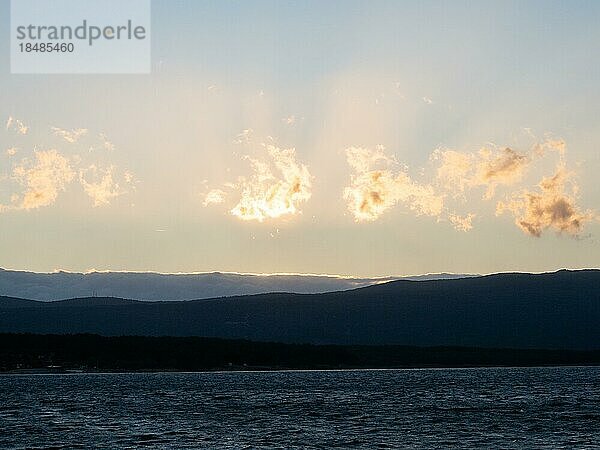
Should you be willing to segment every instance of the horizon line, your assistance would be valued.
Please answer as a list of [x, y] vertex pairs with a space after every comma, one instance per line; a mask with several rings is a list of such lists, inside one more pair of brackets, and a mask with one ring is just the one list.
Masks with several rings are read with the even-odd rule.
[[480, 277], [498, 274], [537, 274], [554, 273], [565, 270], [570, 271], [600, 270], [600, 267], [578, 267], [580, 268], [567, 267], [538, 271], [507, 270], [494, 272], [482, 273], [468, 273], [444, 271], [405, 275], [393, 275], [365, 276], [319, 273], [281, 272], [247, 272], [225, 271], [216, 270], [210, 271], [176, 272], [163, 272], [151, 270], [122, 270], [100, 269], [91, 269], [84, 271], [74, 271], [62, 269], [56, 269], [52, 271], [34, 271], [22, 269], [16, 269], [4, 267], [0, 267], [0, 271], [11, 272], [16, 272], [46, 275], [50, 275], [64, 273], [78, 275], [103, 274], [142, 274], [172, 276], [201, 275], [219, 274], [224, 275], [255, 276], [259, 277], [282, 276], [315, 277], [340, 279], [351, 280], [370, 280], [391, 281], [392, 279], [442, 275], [473, 277]]

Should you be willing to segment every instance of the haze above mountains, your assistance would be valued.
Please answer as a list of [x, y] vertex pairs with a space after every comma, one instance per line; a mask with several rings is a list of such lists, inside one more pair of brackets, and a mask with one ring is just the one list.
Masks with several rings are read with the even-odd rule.
[[279, 292], [286, 292], [306, 294], [347, 290], [401, 279], [414, 280], [448, 279], [469, 277], [477, 275], [452, 274], [433, 274], [403, 277], [363, 278], [356, 278], [322, 275], [305, 275], [285, 274], [263, 275], [213, 272], [209, 273], [179, 274], [166, 274], [147, 272], [101, 272], [79, 273], [66, 272], [40, 273], [0, 269], [0, 295], [43, 301], [51, 301], [82, 297], [115, 297], [147, 301], [166, 301], [189, 300]]

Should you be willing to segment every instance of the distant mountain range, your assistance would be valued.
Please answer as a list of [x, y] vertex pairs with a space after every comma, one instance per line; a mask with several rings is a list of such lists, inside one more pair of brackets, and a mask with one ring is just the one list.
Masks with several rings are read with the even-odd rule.
[[347, 291], [315, 294], [266, 294], [206, 299], [192, 301], [144, 302], [106, 297], [81, 298], [47, 303], [0, 296], [0, 332], [57, 333], [93, 333], [110, 336], [129, 335], [156, 336], [197, 336], [291, 343], [438, 346], [454, 346], [555, 349], [600, 349], [600, 270], [565, 271], [540, 274], [511, 273], [449, 280], [414, 281], [400, 280]]
[[71, 298], [95, 296], [100, 297], [115, 297], [149, 301], [192, 300], [228, 296], [280, 292], [307, 293], [319, 293], [352, 289], [399, 279], [416, 280], [447, 279], [468, 277], [476, 275], [450, 274], [443, 273], [404, 277], [366, 278], [353, 278], [323, 275], [265, 275], [224, 273], [170, 274], [127, 272], [105, 272], [73, 273], [69, 272], [39, 273], [0, 269], [0, 295], [44, 301], [53, 301]]

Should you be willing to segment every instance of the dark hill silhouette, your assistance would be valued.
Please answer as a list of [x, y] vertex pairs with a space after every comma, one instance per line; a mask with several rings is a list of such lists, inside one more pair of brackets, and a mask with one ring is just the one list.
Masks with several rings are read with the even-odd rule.
[[145, 302], [108, 298], [87, 298], [45, 303], [0, 297], [0, 332], [58, 333], [94, 333], [104, 335], [197, 336], [292, 343], [442, 346], [461, 346], [562, 349], [600, 349], [600, 270], [583, 270], [538, 274], [511, 273], [464, 279], [425, 281], [399, 281], [347, 291], [321, 294], [266, 294], [177, 302]]
[[126, 298], [146, 301], [191, 300], [238, 295], [248, 295], [272, 292], [318, 293], [346, 290], [399, 279], [418, 280], [466, 278], [475, 275], [442, 273], [400, 277], [360, 278], [320, 275], [276, 274], [266, 275], [212, 272], [213, 273], [168, 274], [145, 272], [101, 272], [79, 273], [64, 272], [40, 273], [0, 269], [0, 295], [26, 298], [31, 300], [50, 301], [84, 297], [89, 295]]

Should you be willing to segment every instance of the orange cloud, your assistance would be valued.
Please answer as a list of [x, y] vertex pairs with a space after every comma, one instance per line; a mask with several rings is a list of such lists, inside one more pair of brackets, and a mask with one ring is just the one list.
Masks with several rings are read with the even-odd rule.
[[13, 203], [17, 202], [16, 208], [28, 210], [50, 205], [55, 202], [59, 192], [65, 190], [67, 185], [73, 180], [75, 173], [70, 164], [69, 159], [61, 155], [55, 150], [35, 151], [35, 161], [25, 160], [21, 165], [14, 168], [13, 173], [13, 178], [18, 182], [27, 188], [22, 195], [13, 198]]
[[296, 161], [295, 149], [282, 149], [272, 145], [265, 145], [274, 166], [278, 171], [272, 171], [270, 164], [265, 162], [247, 157], [251, 164], [254, 173], [249, 177], [240, 177], [236, 186], [241, 196], [240, 200], [230, 211], [233, 215], [243, 220], [255, 220], [261, 222], [265, 220], [300, 213], [299, 205], [311, 198], [312, 177], [307, 166]]
[[[222, 185], [230, 192], [220, 189], [212, 189], [204, 195], [203, 206], [225, 203], [226, 197], [233, 199], [233, 204], [229, 206], [229, 212], [234, 216], [244, 221], [263, 221], [301, 213], [300, 205], [311, 198], [312, 177], [307, 166], [297, 161], [295, 148], [283, 149], [271, 144], [262, 143], [262, 147], [267, 151], [269, 159], [262, 160], [248, 156], [243, 157], [250, 163], [252, 173], [248, 176], [241, 176], [234, 182], [227, 182]], [[241, 144], [249, 144], [250, 136], [253, 131], [248, 129], [241, 133], [234, 142]]]
[[208, 192], [204, 196], [203, 206], [207, 206], [211, 204], [219, 204], [225, 201], [226, 192], [220, 189], [212, 189]]
[[496, 187], [500, 185], [513, 185], [521, 180], [530, 161], [529, 157], [507, 147], [501, 150], [491, 147], [484, 147], [477, 153], [465, 153], [452, 150], [437, 150], [433, 155], [432, 159], [441, 161], [437, 171], [438, 182], [446, 189], [455, 193], [462, 193], [467, 189], [481, 186], [486, 188], [484, 198], [489, 199], [494, 196]]
[[432, 186], [420, 184], [412, 180], [406, 173], [401, 171], [394, 173], [390, 168], [394, 160], [386, 156], [381, 146], [374, 150], [352, 147], [346, 150], [347, 160], [353, 171], [351, 175], [351, 184], [344, 189], [344, 198], [347, 202], [348, 209], [357, 222], [364, 221], [374, 221], [387, 210], [398, 203], [403, 203], [418, 215], [438, 216], [442, 213], [443, 205], [443, 197], [435, 193]]
[[94, 165], [92, 165], [87, 168], [80, 171], [79, 176], [79, 180], [85, 192], [93, 201], [94, 208], [104, 205], [108, 205], [112, 199], [118, 197], [124, 193], [118, 182], [115, 181], [113, 174], [115, 170], [114, 165], [105, 169], [101, 169]]
[[515, 223], [522, 230], [531, 236], [540, 237], [545, 229], [553, 229], [560, 233], [565, 233], [576, 236], [580, 233], [585, 223], [593, 219], [595, 215], [590, 211], [582, 211], [577, 205], [575, 197], [577, 186], [572, 178], [574, 174], [566, 170], [563, 161], [558, 166], [554, 175], [542, 179], [538, 186], [538, 192], [525, 190], [513, 196], [505, 202], [497, 202], [497, 215], [509, 212], [515, 216]]
[[87, 134], [88, 130], [81, 128], [71, 130], [67, 130], [56, 127], [51, 127], [52, 133], [62, 138], [66, 141], [70, 143], [74, 143], [78, 141], [81, 137]]
[[476, 215], [472, 213], [468, 213], [468, 215], [462, 216], [455, 214], [449, 214], [448, 219], [452, 224], [457, 231], [461, 231], [465, 232], [469, 231], [473, 228], [472, 221]]
[[19, 134], [24, 135], [28, 133], [29, 129], [30, 128], [21, 121], [12, 117], [13, 116], [9, 116], [6, 123], [6, 130], [13, 129]]

